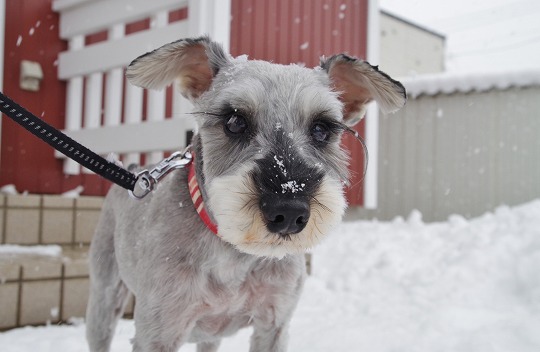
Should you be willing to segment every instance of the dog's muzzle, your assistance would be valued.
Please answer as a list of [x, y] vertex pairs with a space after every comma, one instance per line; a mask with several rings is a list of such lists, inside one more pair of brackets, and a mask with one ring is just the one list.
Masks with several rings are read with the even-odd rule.
[[295, 154], [291, 147], [288, 152], [269, 153], [266, 157], [255, 161], [257, 166], [252, 173], [253, 182], [258, 192], [259, 200], [258, 204], [264, 222], [268, 232], [285, 237], [299, 233], [305, 228], [309, 221], [311, 213], [311, 206], [310, 201], [314, 196], [319, 188], [320, 181], [324, 176], [321, 169], [314, 167], [303, 161], [301, 155]]

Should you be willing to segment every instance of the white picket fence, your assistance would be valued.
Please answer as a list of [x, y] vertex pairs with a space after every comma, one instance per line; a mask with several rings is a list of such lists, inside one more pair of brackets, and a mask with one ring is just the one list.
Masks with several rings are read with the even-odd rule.
[[[145, 163], [154, 163], [162, 159], [164, 151], [174, 151], [186, 145], [186, 132], [194, 128], [194, 124], [187, 114], [191, 108], [190, 103], [182, 97], [173, 86], [172, 99], [167, 100], [166, 91], [145, 91], [127, 83], [124, 77], [125, 68], [133, 59], [166, 43], [183, 38], [208, 34], [228, 49], [230, 38], [230, 0], [54, 0], [53, 9], [60, 14], [60, 36], [69, 42], [68, 50], [60, 54], [58, 62], [58, 74], [60, 79], [67, 80], [65, 133], [100, 154], [118, 153], [125, 165], [141, 162], [141, 155], [145, 155]], [[150, 19], [150, 25], [148, 29], [129, 34], [125, 30], [127, 24], [144, 19]], [[107, 31], [107, 40], [93, 44], [85, 45], [86, 36]], [[75, 162], [65, 159], [63, 171], [67, 174], [79, 174], [82, 170]], [[169, 22], [169, 13], [187, 7], [187, 19]], [[172, 111], [172, 116], [166, 116], [166, 110]]]

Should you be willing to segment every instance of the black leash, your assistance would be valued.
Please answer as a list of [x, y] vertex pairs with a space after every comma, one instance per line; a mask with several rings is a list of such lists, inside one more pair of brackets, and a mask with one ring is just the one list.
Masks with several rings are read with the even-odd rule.
[[176, 152], [167, 158], [163, 160], [150, 170], [143, 170], [136, 175], [93, 152], [56, 129], [41, 119], [31, 113], [0, 92], [0, 111], [30, 132], [57, 150], [78, 163], [99, 175], [128, 190], [130, 195], [137, 199], [141, 199], [154, 190], [158, 182], [171, 171], [187, 167], [193, 160], [189, 145], [183, 152]]
[[72, 139], [28, 111], [0, 92], [0, 111], [30, 132], [63, 154], [85, 167], [116, 184], [128, 190], [133, 191], [136, 185], [138, 176], [111, 162], [100, 156]]

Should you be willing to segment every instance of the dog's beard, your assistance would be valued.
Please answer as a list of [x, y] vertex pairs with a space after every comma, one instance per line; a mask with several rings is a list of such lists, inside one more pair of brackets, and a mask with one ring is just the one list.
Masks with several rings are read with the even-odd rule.
[[281, 258], [288, 254], [297, 254], [302, 253], [320, 243], [330, 230], [341, 221], [346, 207], [342, 186], [340, 182], [327, 176], [323, 177], [317, 192], [311, 199], [310, 204], [311, 212], [309, 220], [304, 229], [300, 233], [283, 236], [270, 232], [266, 226], [259, 208], [259, 199], [250, 175], [251, 167], [245, 166], [232, 175], [218, 177], [210, 182], [208, 189], [209, 198], [207, 202], [209, 209], [217, 223], [219, 236], [243, 252], [258, 256]]

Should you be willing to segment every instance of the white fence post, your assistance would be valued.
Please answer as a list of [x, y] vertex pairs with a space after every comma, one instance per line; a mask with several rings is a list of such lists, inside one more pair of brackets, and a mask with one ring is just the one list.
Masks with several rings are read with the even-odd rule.
[[[82, 119], [83, 77], [80, 76], [74, 77], [68, 80], [67, 84], [66, 101], [66, 114], [65, 129], [71, 131], [76, 131], [82, 129]], [[79, 174], [81, 169], [78, 163], [70, 159], [65, 159], [63, 169], [65, 174], [72, 175]], [[80, 35], [72, 38], [69, 42], [69, 50], [78, 50], [84, 46], [84, 36]]]
[[[141, 123], [142, 119], [143, 97], [143, 89], [133, 85], [126, 81], [125, 109], [125, 124], [137, 124]], [[125, 154], [123, 161], [126, 166], [132, 164], [140, 164], [140, 154], [135, 152]]]
[[[104, 1], [78, 0], [53, 0], [53, 9], [60, 13], [60, 37], [70, 42], [69, 49], [59, 54], [58, 77], [68, 81], [66, 104], [66, 134], [100, 154], [114, 152], [122, 154], [123, 164], [140, 163], [140, 154], [147, 155], [146, 163], [160, 162], [164, 152], [177, 150], [185, 144], [186, 131], [195, 128], [192, 117], [186, 114], [191, 111], [191, 104], [178, 93], [177, 87], [173, 87], [172, 117], [166, 116], [167, 106], [166, 91], [147, 91], [146, 110], [143, 112], [144, 90], [125, 82], [124, 69], [134, 57], [177, 39], [206, 34], [223, 44], [225, 49], [229, 50], [230, 16], [230, 0], [126, 0]], [[147, 19], [151, 20], [151, 27], [126, 35], [126, 23]], [[188, 18], [169, 23], [169, 11], [182, 9], [189, 5]], [[106, 41], [88, 45], [84, 43], [86, 36], [101, 32], [108, 30], [108, 37]], [[65, 174], [80, 174], [81, 168], [73, 161], [65, 160], [64, 169]], [[56, 157], [64, 157], [58, 152]]]
[[[225, 51], [229, 52], [230, 48], [231, 5], [231, 0], [189, 0], [189, 37], [195, 37], [203, 35], [209, 35], [215, 41], [221, 43]], [[196, 124], [192, 117], [187, 114], [192, 111], [192, 104], [179, 93], [176, 86], [172, 93], [174, 98], [173, 109], [174, 116], [182, 116], [185, 120], [186, 130], [196, 130]]]
[[[106, 77], [105, 102], [105, 119], [104, 124], [107, 126], [115, 126], [121, 123], [122, 102], [123, 84], [123, 68], [115, 68], [108, 71]], [[116, 24], [109, 31], [109, 40], [116, 40], [120, 39], [124, 36], [125, 28], [124, 24]]]
[[[103, 84], [103, 73], [97, 72], [98, 73], [93, 73], [86, 77], [85, 84], [84, 127], [86, 129], [92, 129], [100, 127], [101, 123], [102, 106]], [[83, 173], [94, 173], [88, 169], [83, 168]]]
[[[166, 97], [165, 90], [148, 90], [147, 111], [147, 121], [161, 121], [165, 119], [165, 101]], [[158, 28], [165, 27], [168, 23], [168, 12], [159, 12], [151, 18], [151, 28]], [[156, 164], [163, 159], [163, 152], [148, 152], [146, 162], [149, 164]], [[146, 136], [143, 138], [159, 138], [159, 136]]]
[[[369, 152], [369, 160], [364, 181], [364, 202], [363, 206], [368, 209], [376, 209], [378, 204], [378, 179], [379, 147], [379, 114], [378, 107], [372, 103], [368, 106], [365, 124], [365, 137], [367, 149]], [[380, 10], [377, 0], [369, 0], [368, 5], [368, 44], [367, 53], [369, 62], [376, 64], [379, 62], [379, 44], [380, 28], [379, 24]]]
[[231, 0], [189, 0], [189, 32], [190, 36], [199, 36], [207, 33], [212, 39], [222, 44], [225, 50], [229, 52], [230, 44], [230, 33], [231, 11]]
[[[5, 32], [5, 0], [0, 0], [0, 38], [5, 38], [4, 34]], [[4, 92], [3, 91], [3, 82], [4, 76], [3, 78], [4, 60], [4, 43], [3, 39], [0, 43], [0, 91]], [[0, 156], [1, 154], [1, 144], [2, 146], [1, 140], [2, 122], [2, 118], [0, 118]]]

